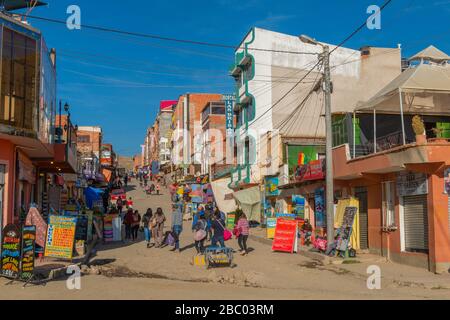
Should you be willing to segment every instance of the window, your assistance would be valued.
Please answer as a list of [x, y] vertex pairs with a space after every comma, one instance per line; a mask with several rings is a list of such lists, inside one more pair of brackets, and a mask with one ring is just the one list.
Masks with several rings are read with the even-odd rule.
[[90, 141], [90, 136], [88, 135], [79, 135], [77, 141], [80, 143], [89, 143]]
[[35, 121], [37, 118], [37, 90], [39, 83], [37, 74], [38, 66], [38, 60], [37, 41], [4, 27], [2, 43], [3, 54], [2, 59], [2, 83], [0, 107], [0, 122], [19, 128], [32, 130], [37, 128]]
[[223, 106], [214, 106], [213, 105], [211, 114], [220, 115], [224, 115], [225, 113], [225, 107]]

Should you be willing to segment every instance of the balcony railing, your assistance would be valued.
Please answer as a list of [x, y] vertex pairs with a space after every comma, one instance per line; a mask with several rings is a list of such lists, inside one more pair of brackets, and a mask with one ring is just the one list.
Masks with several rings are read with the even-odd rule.
[[[390, 134], [379, 137], [376, 138], [376, 148], [373, 140], [369, 141], [365, 144], [357, 145], [350, 144], [350, 149], [351, 157], [355, 158], [368, 155], [375, 153], [380, 152], [394, 148], [403, 145], [403, 137], [401, 131], [397, 131]], [[405, 138], [406, 144], [415, 142], [407, 137]]]

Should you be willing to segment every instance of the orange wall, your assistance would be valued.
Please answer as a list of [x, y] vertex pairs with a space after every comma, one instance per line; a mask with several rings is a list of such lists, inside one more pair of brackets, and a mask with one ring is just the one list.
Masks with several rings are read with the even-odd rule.
[[14, 146], [11, 142], [4, 140], [0, 140], [0, 164], [6, 164], [7, 168], [6, 169], [5, 185], [4, 196], [3, 223], [4, 225], [14, 222], [13, 215], [14, 191]]

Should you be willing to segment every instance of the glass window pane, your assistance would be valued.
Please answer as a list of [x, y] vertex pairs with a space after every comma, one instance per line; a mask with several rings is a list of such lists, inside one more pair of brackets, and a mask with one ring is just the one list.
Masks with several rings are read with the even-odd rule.
[[26, 48], [26, 37], [18, 33], [14, 32], [13, 39], [13, 52], [14, 60], [22, 64], [25, 64], [26, 60], [26, 54], [25, 56]]

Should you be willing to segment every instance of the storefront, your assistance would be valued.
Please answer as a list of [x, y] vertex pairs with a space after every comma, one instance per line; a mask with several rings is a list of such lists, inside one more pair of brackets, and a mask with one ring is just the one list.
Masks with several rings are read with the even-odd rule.
[[404, 172], [406, 173], [398, 173], [396, 182], [398, 195], [400, 199], [400, 205], [403, 209], [400, 218], [402, 222], [403, 235], [401, 240], [402, 244], [402, 249], [407, 252], [417, 252], [428, 253], [428, 209], [427, 205], [428, 199], [428, 178], [426, 174], [420, 173]]

